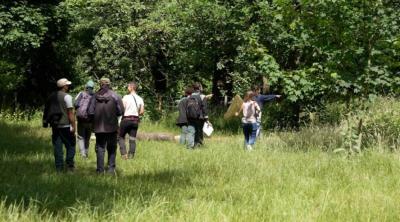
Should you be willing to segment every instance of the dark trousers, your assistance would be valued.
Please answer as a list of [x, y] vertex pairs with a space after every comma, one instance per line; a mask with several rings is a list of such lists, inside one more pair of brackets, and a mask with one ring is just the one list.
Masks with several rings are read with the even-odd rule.
[[119, 132], [119, 136], [118, 140], [120, 148], [121, 155], [125, 155], [127, 154], [125, 142], [125, 137], [127, 133], [129, 136], [129, 146], [130, 144], [129, 152], [128, 154], [132, 157], [133, 157], [136, 151], [136, 139], [138, 128], [138, 122], [136, 121], [131, 120], [127, 119], [123, 119], [121, 122]]
[[97, 172], [101, 173], [105, 171], [104, 164], [104, 158], [106, 149], [107, 149], [108, 155], [108, 171], [113, 173], [116, 167], [116, 156], [117, 138], [117, 134], [118, 133], [114, 132], [112, 133], [96, 133], [96, 143], [97, 165]]
[[72, 133], [71, 132], [69, 127], [63, 128], [59, 128], [53, 127], [52, 130], [52, 141], [54, 150], [55, 164], [56, 169], [59, 171], [63, 170], [64, 166], [63, 155], [63, 143], [66, 149], [66, 160], [65, 160], [67, 167], [72, 168], [74, 168], [74, 164], [75, 148], [76, 140], [74, 134]]
[[204, 136], [203, 133], [203, 128], [205, 121], [201, 119], [198, 119], [194, 120], [189, 120], [189, 126], [190, 126], [194, 127], [195, 131], [195, 135], [194, 142], [195, 146], [198, 145], [203, 145]]

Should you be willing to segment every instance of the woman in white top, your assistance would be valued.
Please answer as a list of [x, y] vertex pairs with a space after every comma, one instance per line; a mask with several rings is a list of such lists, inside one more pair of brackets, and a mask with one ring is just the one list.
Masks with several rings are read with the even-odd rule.
[[253, 91], [248, 91], [245, 96], [244, 98], [244, 102], [241, 107], [239, 111], [236, 114], [237, 117], [241, 111], [243, 115], [242, 119], [242, 123], [243, 131], [245, 139], [245, 149], [250, 150], [252, 150], [256, 140], [257, 126], [257, 116], [260, 111], [260, 108], [256, 101], [254, 101], [254, 97], [255, 95]]
[[[133, 158], [135, 154], [136, 150], [136, 138], [137, 132], [139, 125], [140, 120], [140, 116], [144, 114], [144, 102], [142, 98], [136, 94], [137, 84], [134, 82], [129, 82], [128, 87], [129, 94], [124, 96], [122, 100], [124, 107], [125, 111], [120, 124], [119, 133], [119, 141], [120, 151], [123, 159]], [[125, 146], [125, 135], [129, 133], [129, 144], [130, 146], [128, 154]]]

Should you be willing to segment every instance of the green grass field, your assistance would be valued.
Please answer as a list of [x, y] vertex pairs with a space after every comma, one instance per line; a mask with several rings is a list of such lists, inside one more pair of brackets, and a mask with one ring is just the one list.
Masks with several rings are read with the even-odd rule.
[[[77, 171], [72, 174], [57, 174], [54, 169], [49, 130], [41, 128], [39, 121], [23, 122], [18, 123], [4, 120], [0, 122], [0, 221], [192, 221], [400, 221], [400, 153], [371, 149], [359, 155], [348, 157], [329, 151], [341, 144], [334, 127], [308, 128], [298, 132], [272, 133], [264, 136], [253, 152], [247, 152], [242, 149], [242, 136], [219, 136], [207, 140], [207, 145], [203, 148], [192, 151], [171, 142], [138, 142], [138, 154], [134, 160], [123, 161], [118, 155], [117, 161], [118, 175], [113, 177], [108, 175], [95, 175], [95, 155], [92, 142], [90, 159], [86, 161], [76, 156]], [[151, 124], [145, 122], [143, 128], [147, 131], [166, 130], [157, 125], [153, 130]]]

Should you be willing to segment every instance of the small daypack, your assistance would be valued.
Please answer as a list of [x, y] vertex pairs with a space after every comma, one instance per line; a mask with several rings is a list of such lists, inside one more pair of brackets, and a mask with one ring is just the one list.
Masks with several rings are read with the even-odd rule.
[[199, 96], [193, 95], [187, 99], [186, 112], [186, 114], [188, 119], [200, 119], [202, 116], [202, 111], [200, 101], [201, 103], [201, 99]]
[[78, 118], [83, 120], [87, 120], [89, 119], [88, 112], [88, 108], [90, 101], [92, 97], [93, 96], [86, 92], [82, 92], [80, 101], [79, 102], [77, 112], [76, 110], [77, 116]]

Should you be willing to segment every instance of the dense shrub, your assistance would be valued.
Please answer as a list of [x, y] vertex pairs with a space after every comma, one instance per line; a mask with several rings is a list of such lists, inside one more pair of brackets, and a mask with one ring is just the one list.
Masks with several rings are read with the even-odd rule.
[[400, 102], [398, 99], [390, 98], [380, 98], [375, 101], [369, 105], [368, 111], [360, 114], [363, 120], [363, 124], [362, 131], [365, 136], [365, 142], [368, 144], [378, 146], [389, 146], [392, 148], [398, 148], [400, 143]]

